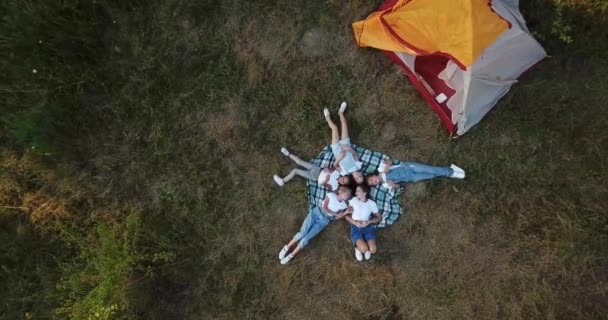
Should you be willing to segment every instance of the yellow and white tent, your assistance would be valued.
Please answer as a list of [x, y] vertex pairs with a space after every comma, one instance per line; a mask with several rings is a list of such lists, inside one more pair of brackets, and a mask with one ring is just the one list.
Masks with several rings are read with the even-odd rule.
[[546, 57], [546, 52], [529, 32], [518, 7], [518, 0], [387, 0], [379, 9], [364, 20], [352, 24], [358, 46], [380, 48], [395, 62], [402, 66], [418, 89], [439, 116], [451, 134], [462, 135], [478, 122], [514, 84], [522, 73]]

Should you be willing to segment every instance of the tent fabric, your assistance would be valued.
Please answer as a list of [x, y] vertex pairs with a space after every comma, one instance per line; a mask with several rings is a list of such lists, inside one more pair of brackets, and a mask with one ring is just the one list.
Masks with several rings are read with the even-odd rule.
[[509, 28], [509, 22], [494, 13], [487, 0], [398, 0], [392, 7], [372, 14], [367, 19], [353, 24], [353, 28], [358, 45], [362, 47], [372, 47], [384, 50], [420, 55], [425, 54], [447, 55], [462, 66], [470, 66], [482, 52], [484, 48], [490, 44], [503, 32]]
[[[462, 135], [480, 121], [498, 101], [502, 97], [506, 94], [524, 72], [546, 57], [546, 53], [540, 44], [535, 40], [526, 27], [525, 21], [518, 9], [518, 1], [501, 0], [487, 1], [468, 0], [448, 1], [440, 1], [444, 4], [461, 4], [460, 8], [448, 6], [454, 15], [465, 14], [461, 19], [480, 20], [475, 12], [467, 11], [475, 4], [485, 3], [485, 7], [501, 21], [506, 21], [508, 27], [500, 32], [489, 43], [485, 43], [471, 65], [465, 65], [452, 54], [444, 52], [427, 53], [414, 51], [410, 48], [402, 49], [395, 46], [375, 47], [382, 50], [392, 60], [403, 68], [412, 82], [437, 114], [452, 135]], [[394, 35], [383, 23], [378, 27], [374, 22], [383, 14], [403, 10], [414, 5], [437, 4], [435, 0], [416, 0], [404, 1], [388, 0], [366, 20], [354, 23], [353, 27], [357, 43], [362, 46], [378, 43], [382, 46], [385, 41], [393, 43], [401, 43], [400, 37], [404, 37], [405, 41], [410, 41], [409, 34]], [[416, 25], [418, 29], [435, 28], [452, 29], [453, 25], [445, 24], [438, 26], [423, 24], [433, 20]], [[476, 29], [472, 29], [460, 36], [464, 39], [475, 39]], [[474, 28], [486, 28], [472, 22]], [[390, 24], [391, 28], [408, 29]], [[446, 38], [433, 38], [433, 41], [441, 41]], [[374, 32], [378, 33], [378, 39], [374, 38]], [[416, 38], [418, 34], [412, 32], [412, 37]], [[386, 37], [394, 37], [390, 41]]]

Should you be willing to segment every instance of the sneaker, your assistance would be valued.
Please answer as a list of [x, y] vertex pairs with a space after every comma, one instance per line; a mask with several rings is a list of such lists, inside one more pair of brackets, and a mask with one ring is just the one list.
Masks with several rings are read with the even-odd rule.
[[281, 150], [281, 151], [285, 156], [289, 156], [290, 154], [290, 153], [286, 148], [282, 147]]
[[453, 170], [453, 172], [451, 176], [452, 178], [463, 179], [465, 178], [465, 171], [461, 168], [453, 164], [449, 167]]
[[281, 250], [279, 254], [279, 259], [281, 260], [286, 257], [288, 250], [289, 252], [289, 248], [286, 246], [284, 246]]
[[283, 179], [276, 175], [274, 175], [273, 178], [276, 184], [281, 187], [284, 186], [285, 183]]
[[343, 113], [347, 107], [347, 103], [345, 101], [343, 102], [342, 102], [339, 109], [339, 113]]
[[369, 250], [364, 253], [365, 260], [369, 260], [371, 257], [372, 254]]
[[326, 108], [324, 108], [323, 112], [326, 120], [328, 121], [332, 118], [330, 118], [330, 113], [328, 109]]
[[357, 261], [363, 261], [363, 256], [361, 252], [356, 248], [355, 249], [355, 254]]
[[294, 254], [290, 254], [286, 256], [280, 260], [280, 263], [283, 265], [287, 264], [294, 256], [292, 255]]

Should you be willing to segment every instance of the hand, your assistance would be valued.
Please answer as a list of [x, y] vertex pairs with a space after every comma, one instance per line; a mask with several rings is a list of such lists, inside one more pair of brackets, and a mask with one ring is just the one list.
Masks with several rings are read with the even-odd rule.
[[386, 166], [386, 168], [390, 168], [392, 164], [392, 161], [389, 157], [388, 159], [386, 159], [384, 163]]
[[399, 185], [390, 180], [387, 182], [391, 187], [391, 188], [395, 189], [399, 188]]
[[344, 212], [336, 216], [336, 219], [341, 219], [345, 217], [348, 213], [346, 212]]

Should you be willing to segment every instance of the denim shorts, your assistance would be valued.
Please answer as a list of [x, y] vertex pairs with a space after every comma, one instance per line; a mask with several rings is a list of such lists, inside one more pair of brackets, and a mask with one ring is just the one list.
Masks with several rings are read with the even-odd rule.
[[375, 232], [373, 226], [374, 225], [368, 225], [368, 226], [364, 228], [360, 228], [355, 226], [351, 224], [350, 227], [351, 227], [350, 232], [350, 238], [353, 245], [356, 245], [357, 240], [362, 239], [367, 242], [367, 241], [372, 240], [376, 240]]
[[342, 146], [344, 145], [349, 146], [351, 145], [351, 141], [350, 138], [340, 140], [338, 143], [332, 144], [330, 145], [332, 152], [336, 158], [337, 158], [342, 150]]

